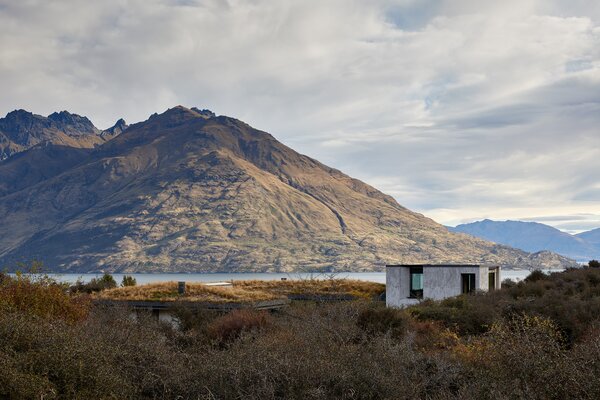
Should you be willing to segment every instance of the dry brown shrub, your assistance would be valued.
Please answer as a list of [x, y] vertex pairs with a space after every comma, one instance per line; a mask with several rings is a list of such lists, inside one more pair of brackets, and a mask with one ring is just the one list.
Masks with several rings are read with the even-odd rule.
[[272, 324], [271, 316], [267, 312], [248, 309], [241, 309], [231, 311], [223, 316], [212, 321], [208, 327], [208, 335], [221, 344], [228, 343], [238, 338], [242, 333], [263, 330]]
[[4, 278], [0, 284], [0, 307], [8, 311], [16, 311], [45, 318], [58, 318], [73, 322], [85, 319], [88, 314], [90, 307], [89, 297], [84, 295], [70, 295], [67, 291], [65, 286], [45, 276], [35, 276], [18, 274], [13, 278]]

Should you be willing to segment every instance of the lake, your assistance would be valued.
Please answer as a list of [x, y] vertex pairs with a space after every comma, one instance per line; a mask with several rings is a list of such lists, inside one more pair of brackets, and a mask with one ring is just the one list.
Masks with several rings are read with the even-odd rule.
[[[303, 273], [172, 273], [156, 274], [140, 273], [126, 274], [114, 273], [113, 276], [118, 283], [120, 283], [124, 275], [134, 276], [138, 284], [144, 284], [152, 282], [178, 281], [195, 282], [204, 282], [246, 280], [279, 280], [283, 278], [291, 279], [327, 279], [333, 274]], [[381, 283], [385, 283], [385, 272], [340, 272], [333, 275], [337, 279], [353, 279]], [[101, 277], [103, 274], [72, 274], [47, 274], [58, 280], [64, 282], [75, 283], [78, 279], [84, 282], [88, 282], [94, 278]], [[520, 281], [529, 275], [530, 271], [526, 270], [514, 270], [504, 269], [502, 272], [502, 280], [509, 279], [516, 281]], [[562, 270], [544, 270], [544, 272], [558, 272]]]

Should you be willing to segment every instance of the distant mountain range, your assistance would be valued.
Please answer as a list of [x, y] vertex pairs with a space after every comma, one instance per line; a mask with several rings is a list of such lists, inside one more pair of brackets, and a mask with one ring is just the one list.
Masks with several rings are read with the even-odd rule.
[[432, 220], [401, 206], [391, 197], [364, 183], [286, 147], [269, 134], [231, 117], [217, 116], [210, 111], [178, 106], [128, 127], [121, 119], [109, 130], [100, 131], [85, 117], [63, 112], [44, 117], [21, 110], [10, 113], [0, 123], [5, 161], [0, 162], [0, 266], [11, 268], [19, 261], [41, 260], [54, 271], [85, 272], [97, 271], [128, 272], [270, 271], [341, 270], [348, 271], [381, 270], [386, 263], [428, 263], [451, 262], [492, 263], [530, 268], [571, 266], [574, 261], [549, 252], [529, 253], [462, 234], [452, 233]]
[[586, 262], [592, 259], [600, 259], [600, 228], [575, 235], [569, 234], [547, 225], [534, 222], [512, 221], [494, 221], [487, 219], [482, 221], [459, 225], [449, 229], [454, 232], [466, 233], [475, 237], [510, 246], [530, 252], [551, 251], [576, 260], [580, 262]]

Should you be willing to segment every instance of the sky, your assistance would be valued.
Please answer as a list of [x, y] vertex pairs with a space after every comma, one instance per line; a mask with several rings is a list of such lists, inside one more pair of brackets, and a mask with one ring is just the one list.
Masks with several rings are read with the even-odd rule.
[[539, 221], [572, 233], [600, 227], [600, 2], [596, 0], [319, 0], [105, 0], [94, 2], [75, 0], [0, 0], [0, 115], [21, 108], [44, 115], [61, 109], [87, 116], [100, 128], [109, 128], [119, 117], [135, 123], [175, 105], [194, 106], [237, 118], [270, 133], [289, 146], [368, 183], [396, 198], [400, 204], [450, 226], [485, 218]]

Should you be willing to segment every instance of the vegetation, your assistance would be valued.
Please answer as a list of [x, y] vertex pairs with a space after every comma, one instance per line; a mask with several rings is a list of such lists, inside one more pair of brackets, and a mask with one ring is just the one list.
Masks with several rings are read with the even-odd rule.
[[264, 281], [234, 281], [231, 287], [214, 287], [199, 283], [186, 283], [186, 292], [183, 296], [179, 294], [176, 282], [165, 282], [136, 286], [128, 286], [99, 292], [97, 298], [111, 300], [140, 301], [147, 300], [174, 301], [178, 300], [216, 302], [252, 302], [287, 298], [288, 295], [309, 295], [318, 300], [320, 296], [347, 295], [358, 298], [371, 299], [385, 291], [385, 285], [376, 283], [355, 280], [321, 279], [304, 279], [306, 280]]
[[68, 294], [66, 286], [45, 275], [27, 274], [18, 273], [13, 277], [0, 272], [0, 313], [18, 313], [48, 319], [60, 319], [71, 322], [83, 320], [88, 314], [90, 302], [86, 296], [72, 296]]
[[523, 282], [511, 285], [501, 290], [447, 299], [440, 302], [425, 301], [409, 310], [412, 316], [420, 320], [433, 320], [441, 322], [445, 327], [452, 329], [462, 335], [485, 334], [497, 320], [514, 315], [530, 315], [551, 319], [555, 323], [568, 344], [572, 344], [588, 333], [592, 326], [600, 317], [600, 269], [589, 269], [572, 269], [562, 273], [545, 274], [538, 271], [534, 272]]
[[281, 298], [281, 296], [264, 291], [235, 286], [236, 287], [215, 287], [197, 283], [198, 284], [190, 283], [186, 284], [186, 291], [184, 295], [179, 295], [177, 282], [161, 282], [137, 286], [130, 286], [106, 290], [96, 294], [95, 297], [99, 299], [110, 300], [133, 301], [168, 301], [172, 302], [180, 300], [195, 302], [213, 302], [217, 303], [238, 302], [246, 302], [270, 300]]
[[[155, 399], [511, 399], [597, 399], [600, 394], [600, 270], [589, 268], [541, 276], [486, 294], [463, 296], [439, 302], [426, 302], [405, 310], [387, 309], [382, 303], [364, 299], [347, 302], [303, 302], [273, 313], [249, 310], [237, 310], [227, 314], [192, 310], [177, 304], [175, 311], [181, 322], [179, 329], [162, 324], [143, 313], [132, 319], [128, 309], [93, 307], [80, 318], [65, 319], [60, 312], [30, 312], [28, 306], [1, 307], [0, 315], [0, 398], [22, 399], [39, 398], [82, 399], [86, 398]], [[12, 304], [38, 304], [50, 291], [73, 306], [82, 307], [84, 295], [73, 293], [47, 279], [30, 283], [38, 287], [14, 298], [32, 297], [23, 302], [12, 300]], [[10, 287], [21, 279], [2, 276], [2, 288]], [[1, 290], [4, 305], [12, 297]]]
[[132, 276], [124, 275], [122, 279], [121, 287], [127, 287], [136, 286], [137, 284], [137, 283], [136, 279]]
[[79, 280], [70, 289], [74, 292], [88, 293], [100, 292], [104, 290], [115, 288], [117, 287], [117, 283], [112, 275], [106, 273], [100, 278], [95, 278], [91, 279], [89, 283], [85, 283]]

